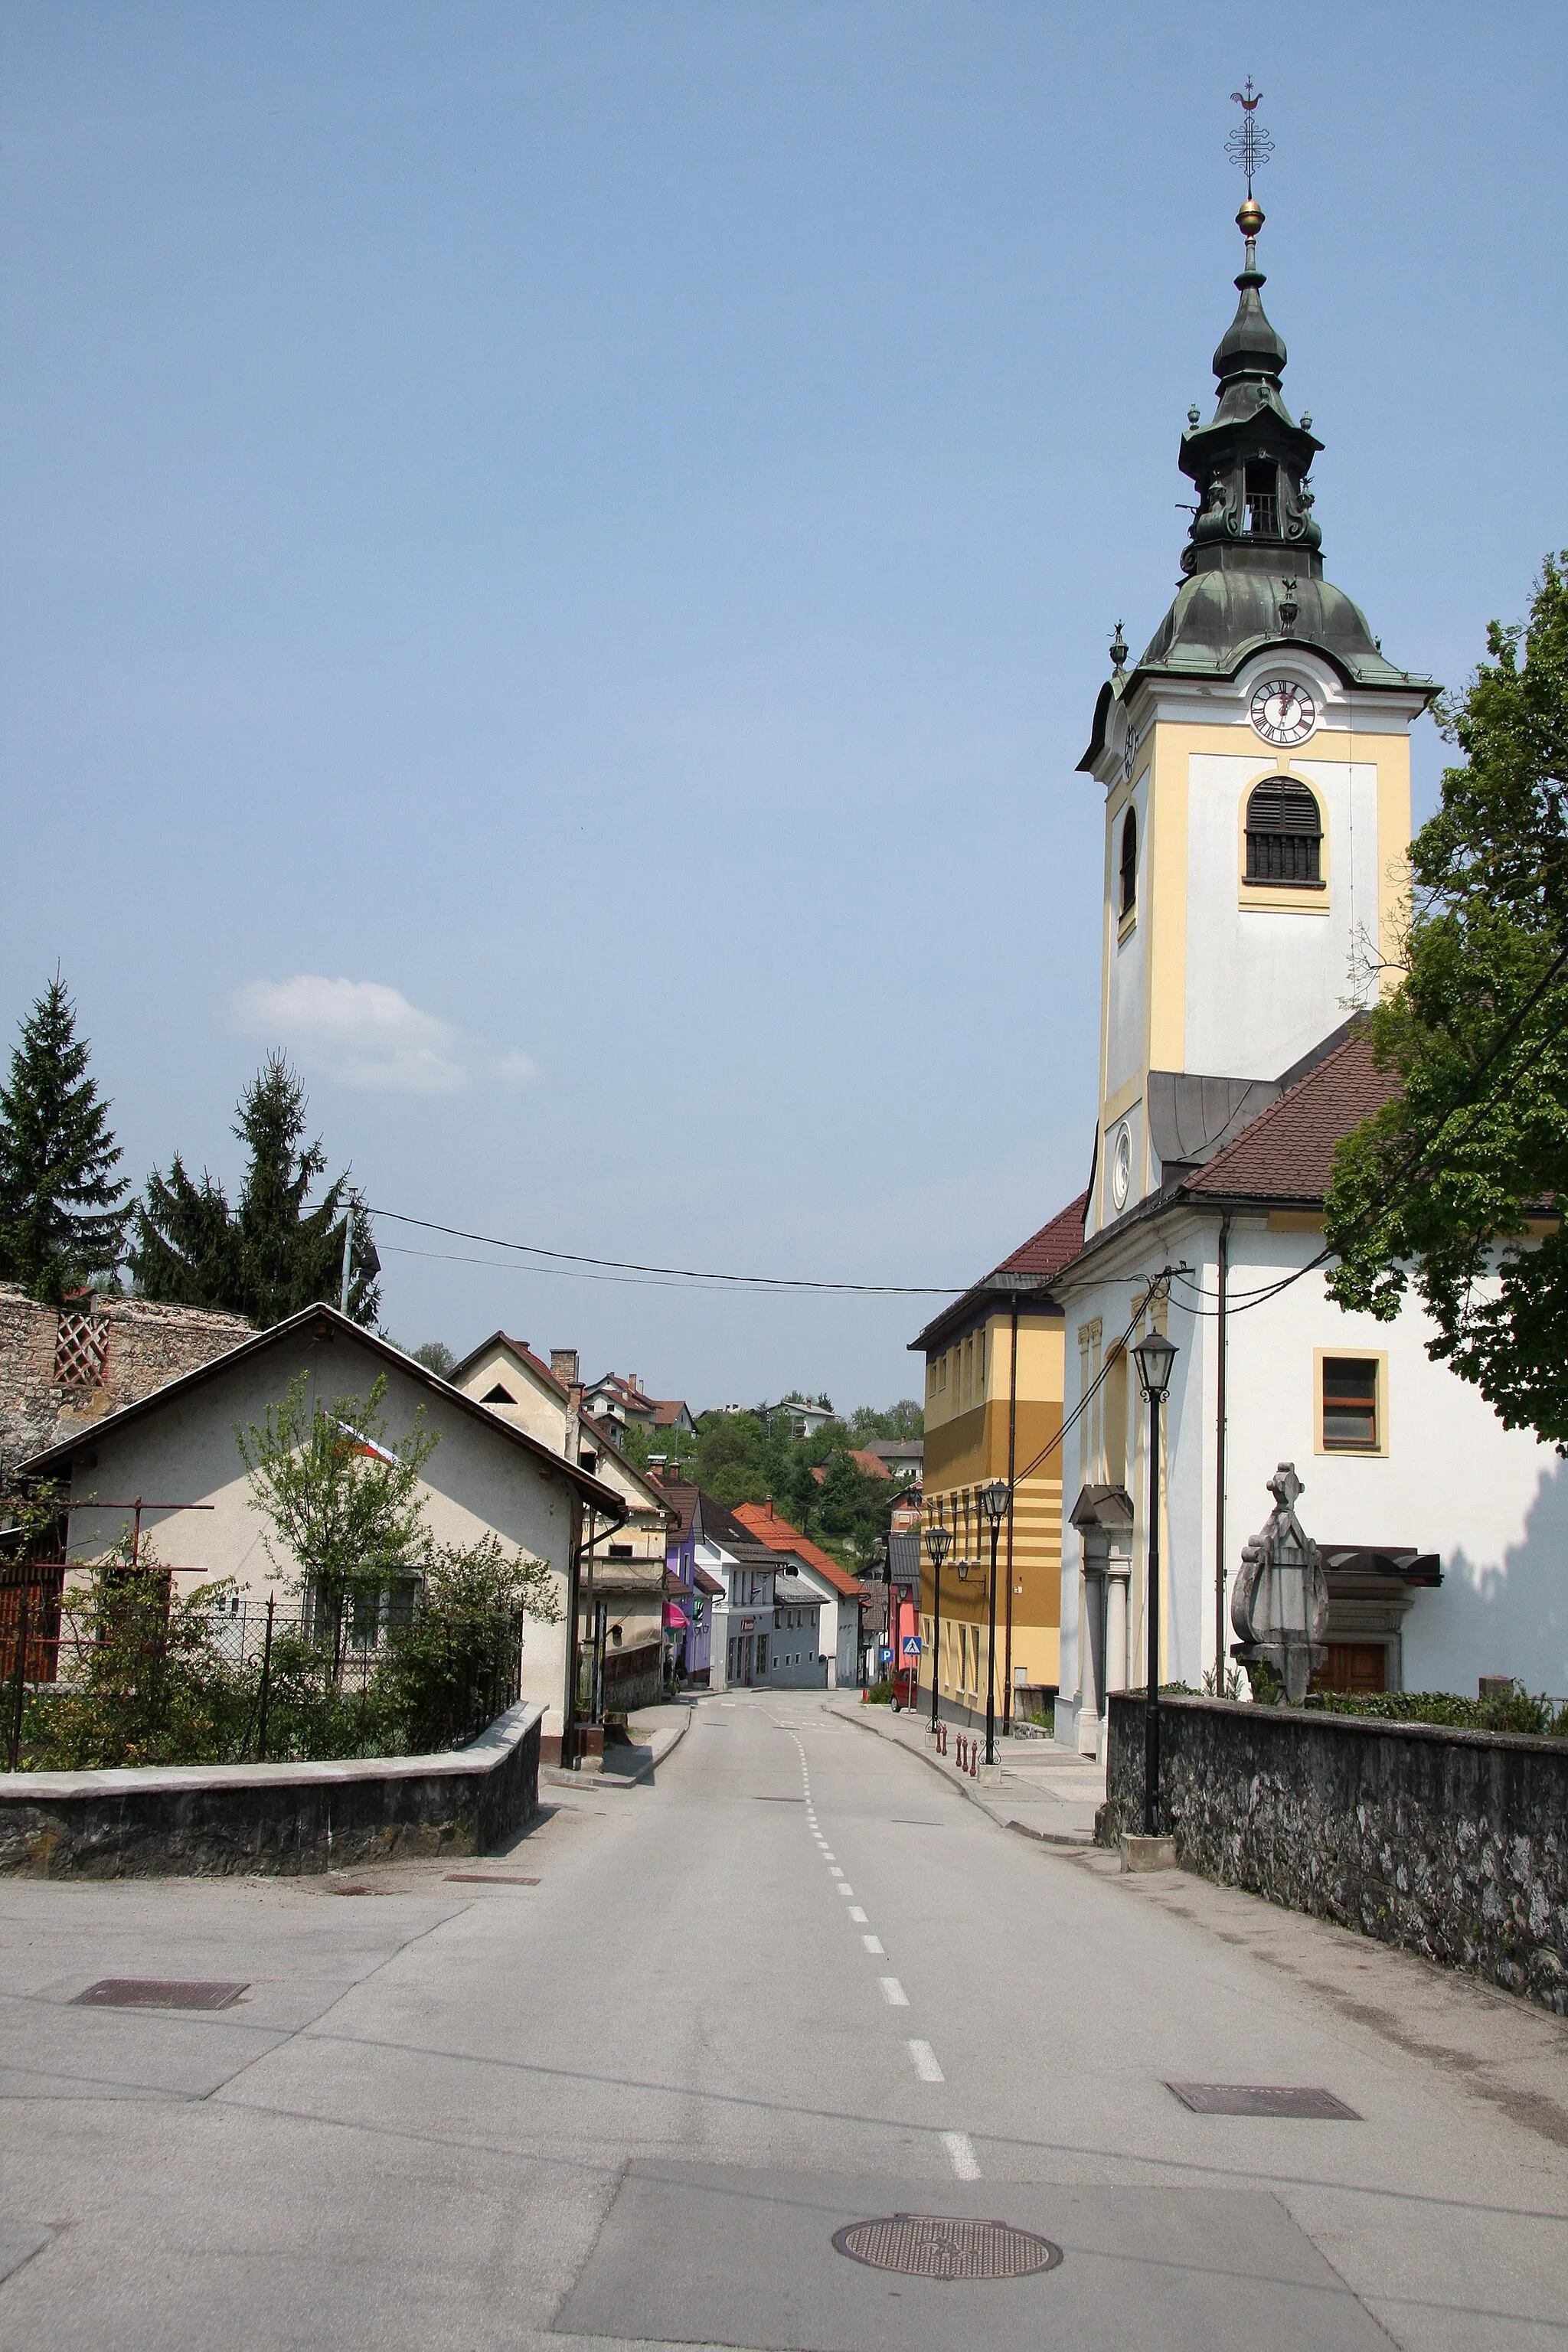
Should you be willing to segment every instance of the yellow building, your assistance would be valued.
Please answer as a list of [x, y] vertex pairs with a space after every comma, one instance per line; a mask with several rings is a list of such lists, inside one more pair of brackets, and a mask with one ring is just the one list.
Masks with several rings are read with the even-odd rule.
[[998, 1478], [1010, 1486], [1013, 1499], [998, 1532], [994, 1688], [996, 1722], [1039, 1711], [1058, 1687], [1062, 1487], [1061, 1441], [1065, 1370], [1065, 1318], [1049, 1285], [1082, 1245], [1085, 1201], [1081, 1196], [932, 1321], [910, 1345], [925, 1356], [923, 1524], [946, 1528], [952, 1540], [938, 1588], [929, 1553], [922, 1549], [921, 1601], [921, 1681], [929, 1705], [933, 1671], [939, 1677], [942, 1712], [958, 1721], [980, 1721], [985, 1711], [989, 1664], [990, 1530], [979, 1490]]

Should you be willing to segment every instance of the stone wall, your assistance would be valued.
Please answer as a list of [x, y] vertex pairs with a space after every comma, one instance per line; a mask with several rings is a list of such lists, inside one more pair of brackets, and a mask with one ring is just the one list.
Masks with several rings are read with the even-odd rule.
[[490, 1851], [536, 1813], [542, 1708], [524, 1702], [509, 1710], [464, 1749], [439, 1755], [339, 1763], [130, 1769], [69, 1773], [0, 1773], [0, 1874], [96, 1878], [151, 1875], [308, 1874], [416, 1856], [467, 1855]]
[[658, 1639], [617, 1649], [606, 1646], [604, 1658], [604, 1708], [608, 1713], [627, 1713], [658, 1704], [663, 1696], [662, 1642]]
[[122, 1408], [178, 1376], [215, 1359], [251, 1335], [254, 1326], [239, 1316], [131, 1298], [97, 1298], [82, 1302], [85, 1312], [39, 1305], [15, 1285], [0, 1283], [0, 1483], [18, 1462], [81, 1426]]
[[[1162, 1701], [1161, 1830], [1173, 1834], [1183, 1865], [1492, 1980], [1568, 2015], [1568, 1739], [1534, 1738], [1175, 1696]], [[1110, 1697], [1106, 1801], [1096, 1828], [1102, 1844], [1142, 1829], [1144, 1715], [1142, 1694]]]

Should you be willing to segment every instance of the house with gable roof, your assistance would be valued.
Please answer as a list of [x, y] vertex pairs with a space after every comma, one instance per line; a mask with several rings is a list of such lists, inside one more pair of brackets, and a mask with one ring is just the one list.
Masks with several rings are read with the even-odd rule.
[[614, 1707], [629, 1690], [629, 1705], [649, 1704], [662, 1690], [664, 1639], [667, 1626], [666, 1561], [672, 1512], [667, 1497], [653, 1478], [627, 1462], [617, 1449], [617, 1428], [587, 1410], [574, 1350], [553, 1349], [548, 1364], [524, 1341], [496, 1330], [453, 1368], [451, 1382], [477, 1402], [587, 1472], [615, 1494], [620, 1516], [590, 1522], [584, 1533], [578, 1640], [600, 1660], [597, 1675]]
[[[479, 1402], [324, 1303], [244, 1339], [114, 1410], [70, 1426], [16, 1466], [19, 1478], [57, 1481], [67, 1522], [66, 1561], [87, 1567], [108, 1557], [136, 1528], [181, 1593], [213, 1579], [232, 1578], [247, 1607], [292, 1595], [299, 1575], [271, 1556], [277, 1539], [255, 1500], [236, 1442], [236, 1426], [259, 1425], [298, 1377], [325, 1412], [340, 1398], [367, 1395], [379, 1377], [385, 1380], [384, 1420], [395, 1441], [422, 1423], [440, 1439], [418, 1475], [425, 1524], [437, 1542], [465, 1547], [490, 1535], [549, 1567], [563, 1622], [525, 1625], [521, 1695], [544, 1708], [542, 1755], [555, 1761], [574, 1707], [569, 1625], [589, 1531], [619, 1524], [623, 1497], [592, 1470]], [[370, 1639], [382, 1637], [379, 1611]]]

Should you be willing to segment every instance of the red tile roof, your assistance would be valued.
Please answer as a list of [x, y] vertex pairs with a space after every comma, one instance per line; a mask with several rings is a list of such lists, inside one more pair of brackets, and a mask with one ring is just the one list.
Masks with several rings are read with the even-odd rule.
[[1373, 1066], [1369, 1028], [1361, 1025], [1208, 1163], [1185, 1181], [1181, 1190], [1188, 1195], [1320, 1202], [1328, 1190], [1335, 1145], [1368, 1115], [1380, 1108], [1398, 1092], [1396, 1079]]
[[774, 1511], [771, 1505], [740, 1505], [733, 1509], [731, 1517], [771, 1550], [795, 1554], [826, 1578], [843, 1596], [858, 1597], [859, 1581]]
[[1014, 1273], [1055, 1277], [1082, 1248], [1088, 1194], [1086, 1191], [993, 1269], [996, 1274]]

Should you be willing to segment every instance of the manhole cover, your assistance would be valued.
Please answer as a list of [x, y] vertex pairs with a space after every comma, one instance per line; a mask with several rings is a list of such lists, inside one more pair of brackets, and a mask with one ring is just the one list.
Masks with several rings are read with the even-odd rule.
[[900, 2214], [847, 2225], [834, 2235], [834, 2249], [874, 2269], [941, 2280], [1005, 2280], [1049, 2271], [1063, 2261], [1061, 2248], [1037, 2233], [1003, 2221], [927, 2215]]
[[1363, 2120], [1359, 2114], [1329, 2091], [1315, 2087], [1232, 2085], [1172, 2082], [1166, 2085], [1184, 2105], [1195, 2113], [1245, 2116], [1334, 2120]]
[[75, 2005], [212, 2011], [226, 2008], [249, 1988], [246, 1982], [137, 1979], [103, 1979], [74, 1997]]

